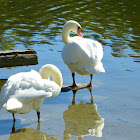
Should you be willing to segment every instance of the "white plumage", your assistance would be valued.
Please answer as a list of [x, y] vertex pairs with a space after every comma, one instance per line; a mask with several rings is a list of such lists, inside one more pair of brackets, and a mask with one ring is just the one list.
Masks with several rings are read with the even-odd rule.
[[[68, 67], [72, 73], [73, 75], [73, 86], [77, 86], [76, 85], [74, 77], [74, 73], [76, 72], [81, 75], [91, 75], [91, 80], [89, 85], [91, 85], [92, 79], [92, 75], [93, 73], [97, 74], [101, 72], [105, 72], [105, 70], [101, 61], [101, 60], [103, 56], [103, 49], [101, 44], [97, 41], [91, 40], [92, 39], [82, 38], [81, 27], [79, 23], [71, 20], [65, 23], [62, 34], [63, 41], [66, 45], [64, 47], [62, 51], [62, 57], [64, 61], [64, 62]], [[72, 32], [70, 31], [78, 33], [80, 36], [76, 37], [69, 37], [69, 33]]]
[[[21, 72], [11, 76], [4, 85], [1, 90], [0, 99], [0, 109], [3, 107], [9, 112], [14, 114], [15, 113], [23, 114], [28, 113], [31, 109], [35, 109], [38, 113], [38, 121], [40, 121], [40, 106], [46, 98], [51, 98], [57, 96], [61, 90], [63, 80], [62, 79], [62, 75], [58, 68], [55, 66], [51, 64], [46, 64], [40, 69], [40, 73], [34, 70], [32, 70], [29, 72]], [[54, 81], [50, 81], [49, 77], [51, 76], [53, 80]]]

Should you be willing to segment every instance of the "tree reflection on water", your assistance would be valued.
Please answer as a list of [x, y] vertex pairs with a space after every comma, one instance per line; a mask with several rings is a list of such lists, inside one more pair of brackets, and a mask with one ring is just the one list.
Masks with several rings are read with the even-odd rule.
[[37, 45], [41, 45], [46, 44], [53, 45], [57, 42], [63, 41], [59, 39], [61, 36], [62, 28], [66, 20], [73, 19], [78, 21], [82, 25], [83, 29], [84, 36], [89, 38], [93, 38], [99, 41], [104, 45], [111, 46], [113, 51], [112, 56], [122, 56], [126, 55], [125, 53], [125, 49], [132, 48], [136, 52], [140, 53], [139, 44], [139, 30], [138, 9], [138, 5], [136, 2], [128, 0], [122, 1], [120, 0], [116, 1], [112, 0], [102, 1], [94, 1], [88, 0], [79, 1], [81, 0], [76, 1], [70, 0], [68, 3], [66, 0], [60, 1], [49, 1], [51, 0], [45, 1], [43, 0], [39, 1], [35, 0], [34, 2], [22, 0], [22, 1], [15, 0], [13, 1], [5, 1], [1, 1], [0, 4], [1, 13], [0, 16], [1, 21], [0, 26], [0, 50], [13, 49], [17, 45], [22, 44], [25, 48], [32, 47], [36, 44]]

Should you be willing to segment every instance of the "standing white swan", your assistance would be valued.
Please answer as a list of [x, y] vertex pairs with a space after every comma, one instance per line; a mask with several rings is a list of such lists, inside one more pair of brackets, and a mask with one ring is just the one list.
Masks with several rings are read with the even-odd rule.
[[[15, 123], [15, 118], [14, 113], [24, 114], [29, 112], [31, 109], [35, 109], [37, 113], [38, 119], [39, 122], [40, 120], [40, 106], [46, 98], [51, 98], [57, 96], [61, 90], [62, 84], [63, 82], [62, 75], [59, 69], [55, 66], [51, 64], [47, 64], [43, 66], [42, 67], [39, 72], [32, 70], [29, 72], [21, 72], [11, 76], [4, 85], [1, 90], [0, 97], [0, 109], [3, 107], [9, 112], [13, 114], [13, 119]], [[50, 76], [52, 77], [53, 81], [50, 81]]]
[[[90, 75], [91, 77], [90, 83], [87, 85], [90, 86], [92, 85], [92, 81], [93, 73], [97, 74], [101, 72], [105, 72], [105, 70], [101, 61], [101, 60], [103, 56], [103, 50], [102, 45], [98, 42], [90, 39], [84, 38], [81, 32], [81, 26], [78, 22], [71, 20], [66, 22], [63, 28], [62, 35], [63, 43], [64, 41], [65, 45], [62, 51], [62, 57], [64, 61], [64, 62], [68, 67], [72, 73], [73, 81], [73, 85], [71, 86], [75, 87], [77, 86], [75, 80], [75, 72], [76, 72], [81, 75]], [[70, 32], [75, 32], [79, 34], [81, 36], [71, 37], [69, 36]]]

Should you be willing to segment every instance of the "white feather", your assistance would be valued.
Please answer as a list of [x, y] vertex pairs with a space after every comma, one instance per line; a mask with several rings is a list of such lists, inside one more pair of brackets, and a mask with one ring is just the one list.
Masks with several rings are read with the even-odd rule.
[[[34, 70], [29, 71], [31, 72], [21, 72], [11, 76], [4, 85], [1, 90], [0, 99], [0, 107], [1, 109], [4, 104], [5, 109], [10, 112], [13, 113], [19, 113], [21, 114], [29, 112], [31, 109], [35, 109], [37, 112], [40, 108], [40, 104], [42, 104], [45, 98], [51, 98], [57, 96], [61, 90], [61, 86], [56, 83], [55, 81], [51, 81], [43, 78], [39, 73]], [[58, 69], [58, 68], [53, 65], [49, 64], [47, 65], [45, 65], [45, 71], [43, 70], [43, 74], [45, 75], [44, 73], [48, 73], [51, 75], [48, 75], [55, 79], [52, 75], [55, 75], [52, 73], [56, 73], [55, 76], [57, 76], [58, 74], [59, 79], [57, 78], [58, 82], [59, 80], [62, 86], [62, 77], [61, 73]], [[53, 71], [53, 72], [50, 70], [51, 68]], [[43, 68], [42, 66], [41, 71]]]
[[[93, 73], [97, 73], [96, 74], [101, 72], [105, 72], [105, 70], [103, 67], [101, 60], [103, 56], [103, 50], [102, 45], [98, 42], [90, 39], [79, 37], [69, 37], [70, 30], [71, 31], [76, 32], [77, 30], [77, 28], [75, 28], [75, 31], [71, 29], [71, 25], [73, 26], [75, 25], [76, 27], [80, 25], [77, 22], [69, 21], [64, 25], [63, 33], [62, 34], [64, 43], [65, 42], [67, 42], [62, 51], [62, 57], [64, 61], [64, 63], [68, 66], [72, 73], [76, 72], [82, 75], [89, 75]], [[69, 40], [69, 42], [67, 41], [64, 40]]]

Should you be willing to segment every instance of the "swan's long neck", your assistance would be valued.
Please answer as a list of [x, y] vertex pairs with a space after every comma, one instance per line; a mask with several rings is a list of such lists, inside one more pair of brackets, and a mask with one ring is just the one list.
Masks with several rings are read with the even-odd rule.
[[[64, 43], [67, 44], [71, 41], [71, 37], [69, 36], [70, 32], [74, 32], [77, 33], [78, 29], [79, 26], [81, 29], [81, 25], [77, 22], [72, 20], [69, 21], [67, 21], [64, 26], [63, 29], [62, 34], [62, 38]], [[82, 35], [81, 33], [80, 37]]]
[[53, 81], [61, 87], [62, 87], [63, 82], [62, 75], [59, 69], [55, 66], [51, 64], [47, 64], [43, 66], [42, 67], [39, 72], [42, 77], [42, 79], [48, 79], [49, 81], [50, 77], [51, 76], [53, 80]]
[[68, 27], [64, 26], [62, 33], [62, 38], [64, 43], [67, 44], [70, 42], [70, 36], [69, 35], [71, 31], [70, 30]]

